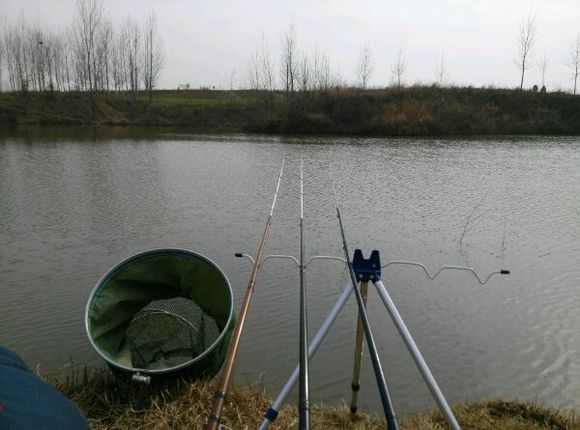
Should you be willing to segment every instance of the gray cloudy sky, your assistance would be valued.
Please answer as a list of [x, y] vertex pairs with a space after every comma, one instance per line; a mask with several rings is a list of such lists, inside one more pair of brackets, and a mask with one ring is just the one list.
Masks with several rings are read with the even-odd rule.
[[[246, 85], [250, 55], [259, 47], [264, 34], [273, 58], [278, 61], [282, 35], [291, 24], [295, 26], [299, 50], [310, 54], [316, 49], [329, 55], [333, 69], [346, 81], [355, 82], [357, 63], [364, 45], [368, 43], [371, 48], [374, 66], [371, 85], [386, 85], [390, 80], [390, 69], [400, 47], [404, 50], [407, 64], [406, 83], [433, 82], [441, 55], [445, 56], [448, 81], [457, 84], [515, 86], [519, 84], [518, 72], [514, 64], [519, 23], [533, 11], [536, 15], [538, 37], [533, 56], [535, 67], [528, 72], [527, 84], [540, 83], [539, 59], [545, 54], [548, 59], [547, 83], [549, 87], [567, 89], [571, 86], [570, 53], [576, 35], [580, 30], [580, 0], [403, 0], [399, 1], [383, 0], [296, 0], [285, 2], [273, 0], [207, 0], [203, 1], [183, 0], [103, 0], [105, 10], [114, 21], [121, 22], [129, 15], [141, 17], [153, 10], [157, 13], [160, 34], [165, 49], [166, 61], [160, 83], [161, 87], [172, 88], [181, 83], [189, 83], [193, 86], [207, 85], [228, 88], [232, 74], [237, 85]], [[54, 29], [70, 24], [74, 15], [74, 0], [0, 0], [0, 23], [17, 19], [23, 14], [30, 23], [46, 24]]]

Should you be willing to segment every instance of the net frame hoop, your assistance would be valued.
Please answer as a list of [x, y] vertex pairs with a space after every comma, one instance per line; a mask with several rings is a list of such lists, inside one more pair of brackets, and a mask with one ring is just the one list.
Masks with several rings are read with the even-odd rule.
[[[175, 372], [186, 368], [201, 360], [214, 351], [224, 338], [232, 321], [234, 314], [234, 294], [229, 279], [220, 267], [210, 259], [204, 255], [191, 250], [180, 248], [156, 248], [139, 252], [126, 258], [120, 262], [112, 266], [97, 282], [95, 286], [92, 290], [85, 306], [85, 315], [84, 320], [86, 333], [92, 347], [102, 359], [112, 366], [128, 372], [154, 375], [158, 375]], [[146, 257], [162, 253], [164, 252], [175, 253], [197, 258], [213, 266], [223, 278], [231, 299], [229, 309], [228, 317], [223, 329], [213, 343], [200, 354], [190, 360], [175, 366], [162, 369], [148, 369], [125, 366], [110, 359], [96, 344], [91, 335], [89, 328], [89, 311], [94, 299], [102, 284], [109, 279], [115, 274], [124, 266], [136, 260]]]
[[186, 318], [174, 312], [162, 309], [154, 308], [150, 308], [152, 309], [147, 309], [139, 311], [132, 320], [131, 323], [138, 321], [144, 318], [148, 315], [163, 315], [170, 316], [180, 321], [187, 326], [194, 330], [198, 330], [198, 328], [190, 321]]

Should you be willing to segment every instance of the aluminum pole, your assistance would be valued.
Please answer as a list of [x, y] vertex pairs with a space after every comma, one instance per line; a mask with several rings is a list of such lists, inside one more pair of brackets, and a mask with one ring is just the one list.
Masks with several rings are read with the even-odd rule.
[[381, 280], [373, 282], [384, 304], [387, 309], [392, 320], [404, 341], [420, 372], [426, 384], [431, 392], [447, 422], [453, 430], [462, 430], [459, 424], [429, 368], [407, 327], [390, 295]]
[[[313, 338], [309, 346], [308, 353], [309, 358], [313, 357], [321, 344], [330, 330], [336, 319], [344, 307], [353, 291], [350, 280], [348, 280], [341, 294], [330, 312]], [[289, 378], [275, 400], [264, 415], [264, 419], [260, 425], [259, 430], [265, 430], [269, 428], [269, 425], [275, 421], [281, 408], [290, 392], [298, 380], [299, 374], [299, 365], [297, 365]]]

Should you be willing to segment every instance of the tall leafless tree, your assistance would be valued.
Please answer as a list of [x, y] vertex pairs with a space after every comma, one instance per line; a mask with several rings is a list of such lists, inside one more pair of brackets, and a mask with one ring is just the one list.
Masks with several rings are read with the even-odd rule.
[[312, 86], [312, 70], [311, 66], [310, 61], [307, 55], [303, 55], [300, 61], [299, 79], [300, 87], [300, 91], [305, 92], [311, 90]]
[[520, 24], [517, 55], [517, 66], [521, 72], [520, 89], [523, 89], [525, 73], [528, 68], [529, 70], [531, 53], [535, 45], [537, 37], [537, 29], [534, 15], [530, 14], [527, 19]]
[[260, 60], [260, 56], [259, 51], [255, 51], [252, 55], [249, 62], [248, 71], [248, 82], [249, 88], [255, 91], [258, 91], [262, 89], [262, 78]]
[[0, 34], [0, 92], [4, 91], [3, 90], [3, 74], [5, 62], [5, 55], [4, 40], [2, 36], [2, 34]]
[[400, 48], [397, 55], [396, 60], [391, 69], [391, 75], [392, 73], [391, 79], [393, 84], [400, 90], [404, 84], [404, 76], [407, 67], [404, 52], [402, 48]]
[[143, 63], [144, 67], [144, 85], [149, 94], [149, 99], [151, 102], [152, 96], [152, 92], [156, 85], [161, 71], [164, 59], [163, 52], [161, 48], [161, 43], [158, 34], [156, 17], [153, 11], [148, 17], [145, 22], [144, 37]]
[[275, 86], [275, 80], [273, 66], [267, 42], [265, 36], [262, 35], [261, 45], [251, 56], [249, 64], [249, 71], [248, 75], [250, 88], [256, 90], [265, 90], [270, 92], [274, 90]]
[[331, 80], [330, 71], [330, 62], [328, 56], [325, 54], [321, 54], [319, 50], [317, 49], [314, 54], [313, 65], [313, 75], [314, 85], [317, 90], [321, 91], [325, 91], [329, 89]]
[[0, 94], [4, 88], [2, 85], [3, 85], [4, 79], [4, 71], [5, 57], [6, 59], [4, 44], [4, 39], [0, 33]]
[[578, 33], [575, 41], [571, 51], [570, 62], [570, 66], [573, 72], [573, 94], [576, 95], [577, 91], [577, 86], [578, 78], [580, 71], [580, 33]]
[[128, 18], [125, 25], [127, 32], [126, 36], [127, 44], [127, 64], [129, 87], [132, 92], [136, 93], [139, 89], [141, 74], [141, 48], [142, 50], [141, 30], [138, 24], [130, 18]]
[[112, 60], [111, 64], [113, 84], [115, 90], [120, 91], [129, 89], [128, 50], [129, 52], [129, 36], [128, 29], [125, 27], [114, 36], [114, 39], [112, 53]]
[[360, 86], [364, 89], [367, 88], [368, 83], [373, 70], [373, 66], [372, 55], [370, 47], [367, 43], [363, 48], [360, 56], [358, 68], [358, 74]]
[[7, 27], [4, 34], [4, 45], [9, 84], [11, 89], [26, 92], [29, 88], [30, 77], [29, 68], [29, 55], [27, 43], [27, 36], [28, 30], [23, 20], [17, 24]]
[[98, 32], [104, 15], [103, 7], [99, 0], [77, 0], [77, 21], [75, 26], [77, 41], [79, 49], [78, 53], [82, 56], [80, 63], [83, 69], [82, 74], [85, 81], [84, 87], [91, 91], [95, 91], [97, 88], [95, 80], [97, 57], [96, 59], [97, 39]]
[[95, 76], [96, 88], [100, 90], [110, 90], [110, 82], [113, 40], [113, 24], [107, 19], [103, 19], [102, 24], [98, 30], [95, 54], [96, 59]]
[[274, 90], [275, 86], [275, 81], [274, 70], [272, 60], [270, 54], [269, 48], [264, 35], [262, 35], [262, 42], [260, 55], [259, 60], [261, 64], [261, 68], [263, 85], [264, 89], [270, 92]]
[[284, 87], [287, 94], [294, 92], [298, 76], [298, 63], [296, 41], [296, 35], [294, 26], [290, 26], [282, 40], [282, 49], [281, 74]]

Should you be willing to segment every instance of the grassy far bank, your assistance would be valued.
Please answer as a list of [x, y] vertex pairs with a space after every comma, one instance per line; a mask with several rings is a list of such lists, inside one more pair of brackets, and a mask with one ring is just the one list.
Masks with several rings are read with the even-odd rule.
[[[213, 382], [179, 383], [169, 388], [152, 390], [142, 386], [124, 388], [101, 371], [77, 379], [73, 382], [55, 383], [59, 389], [76, 403], [89, 419], [92, 428], [97, 430], [176, 429], [202, 429], [210, 409], [214, 391]], [[536, 404], [502, 401], [488, 401], [457, 406], [454, 409], [464, 430], [549, 430], [580, 430], [580, 420], [570, 413], [544, 408]], [[254, 429], [258, 427], [263, 413], [270, 404], [270, 400], [261, 389], [254, 387], [239, 387], [234, 389], [229, 397], [222, 423], [230, 429]], [[385, 428], [385, 422], [378, 417], [362, 414], [353, 419], [346, 407], [330, 408], [316, 405], [312, 410], [313, 429], [341, 429], [372, 430]], [[440, 430], [448, 428], [441, 415], [436, 412], [428, 412], [404, 419], [401, 423], [401, 430]], [[293, 407], [285, 406], [272, 429], [295, 429], [297, 424], [297, 412]]]
[[562, 93], [543, 93], [515, 90], [472, 88], [443, 88], [432, 86], [367, 90], [337, 88], [322, 92], [299, 92], [288, 95], [282, 92], [192, 90], [175, 91], [155, 90], [150, 101], [147, 93], [99, 93], [93, 99], [86, 93], [0, 93], [0, 126], [50, 125], [91, 125], [184, 127], [201, 132], [251, 132], [279, 134], [355, 135], [366, 136], [439, 136], [507, 134], [532, 134], [569, 135], [580, 134], [580, 97]]

